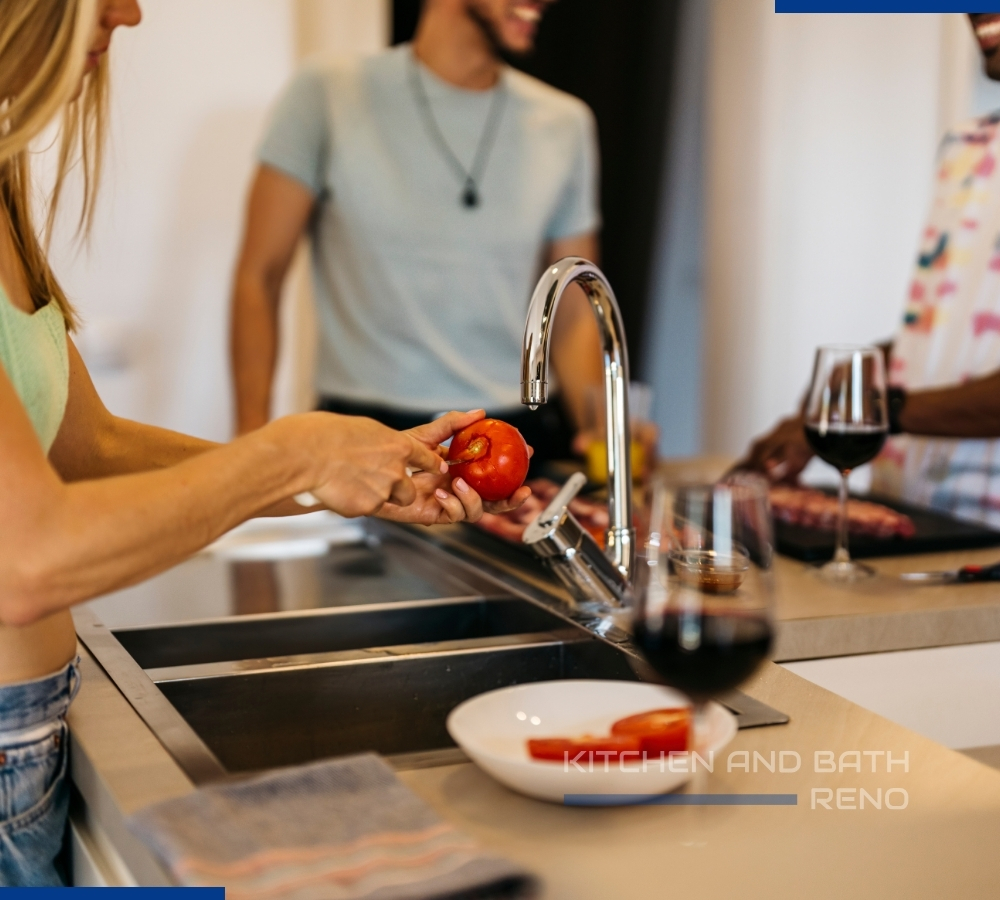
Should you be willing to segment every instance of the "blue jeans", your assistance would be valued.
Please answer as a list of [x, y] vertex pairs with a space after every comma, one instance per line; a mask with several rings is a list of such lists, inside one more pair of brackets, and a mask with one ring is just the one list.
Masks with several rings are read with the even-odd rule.
[[0, 687], [0, 886], [58, 886], [64, 883], [59, 871], [68, 815], [69, 789], [67, 774], [68, 752], [68, 732], [64, 716], [79, 687], [78, 659], [51, 676]]

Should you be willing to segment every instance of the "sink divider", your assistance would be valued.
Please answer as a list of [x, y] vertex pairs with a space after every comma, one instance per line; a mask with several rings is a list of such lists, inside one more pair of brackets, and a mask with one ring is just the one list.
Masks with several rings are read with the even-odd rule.
[[148, 669], [144, 670], [151, 680], [156, 683], [206, 678], [235, 677], [280, 671], [362, 665], [386, 660], [416, 657], [454, 655], [528, 645], [560, 645], [593, 639], [575, 627], [564, 630], [413, 644], [366, 648], [278, 657], [238, 660]]

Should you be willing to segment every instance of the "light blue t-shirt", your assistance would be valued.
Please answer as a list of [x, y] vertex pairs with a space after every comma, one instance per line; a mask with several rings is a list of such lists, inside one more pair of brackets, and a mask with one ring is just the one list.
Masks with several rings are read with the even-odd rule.
[[[590, 110], [582, 101], [508, 67], [492, 91], [470, 91], [450, 86], [416, 61], [408, 44], [366, 59], [347, 63], [309, 65], [298, 74], [279, 103], [259, 150], [259, 161], [303, 182], [318, 200], [311, 226], [313, 284], [321, 333], [316, 386], [320, 394], [428, 413], [447, 409], [516, 407], [519, 403], [520, 353], [527, 305], [551, 240], [595, 232], [599, 227], [597, 133]], [[470, 168], [496, 89], [507, 92], [495, 142], [479, 184], [480, 204], [471, 210], [460, 203], [463, 184], [426, 131], [411, 82], [413, 66], [420, 66], [419, 73], [440, 131], [466, 168]]]

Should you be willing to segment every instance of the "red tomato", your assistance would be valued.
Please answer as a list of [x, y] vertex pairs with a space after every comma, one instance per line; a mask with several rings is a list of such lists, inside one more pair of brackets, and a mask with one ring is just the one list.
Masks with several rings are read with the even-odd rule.
[[454, 436], [449, 449], [448, 460], [463, 460], [451, 468], [451, 477], [462, 477], [485, 501], [497, 501], [509, 498], [523, 483], [527, 474], [529, 461], [527, 444], [517, 429], [504, 422], [494, 419], [484, 419], [462, 430]]
[[614, 723], [611, 730], [613, 736], [639, 738], [641, 749], [649, 753], [685, 751], [688, 746], [690, 727], [690, 710], [686, 708], [656, 710], [627, 717]]
[[553, 739], [532, 739], [527, 741], [529, 754], [533, 759], [563, 763], [567, 758], [572, 761], [582, 752], [586, 755], [579, 761], [586, 765], [591, 759], [589, 753], [593, 752], [595, 764], [601, 764], [606, 760], [617, 761], [623, 751], [639, 752], [641, 748], [640, 738], [633, 736], [621, 736], [595, 737], [587, 736], [574, 739], [557, 738]]

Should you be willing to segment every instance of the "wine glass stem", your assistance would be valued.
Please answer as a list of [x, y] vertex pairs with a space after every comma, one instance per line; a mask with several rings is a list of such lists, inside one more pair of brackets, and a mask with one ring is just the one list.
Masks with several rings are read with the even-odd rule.
[[838, 517], [834, 561], [840, 563], [846, 563], [850, 561], [848, 546], [848, 481], [850, 470], [842, 470], [839, 492]]
[[[708, 749], [708, 723], [707, 719], [708, 711], [707, 701], [698, 701], [693, 704], [692, 717], [692, 750], [705, 760], [709, 760]], [[692, 755], [693, 776], [691, 781], [690, 792], [699, 795], [706, 793], [707, 783], [707, 771], [701, 763], [696, 761]]]

